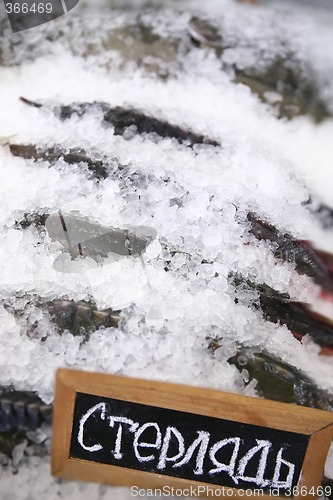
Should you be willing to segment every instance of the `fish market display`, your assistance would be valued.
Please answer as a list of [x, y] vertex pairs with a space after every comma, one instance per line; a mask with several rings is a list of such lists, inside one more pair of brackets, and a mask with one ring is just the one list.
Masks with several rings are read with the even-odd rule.
[[[166, 2], [82, 1], [66, 15], [35, 29], [13, 34], [5, 20], [0, 18], [0, 470], [1, 495], [14, 500], [49, 499], [131, 499], [130, 490], [57, 480], [50, 475], [50, 427], [56, 370], [62, 367], [208, 387], [225, 391], [333, 411], [333, 214], [331, 163], [333, 126], [332, 43], [333, 10], [329, 0], [315, 3], [264, 1], [251, 5], [234, 0]], [[333, 452], [326, 462], [323, 488], [333, 483]]]

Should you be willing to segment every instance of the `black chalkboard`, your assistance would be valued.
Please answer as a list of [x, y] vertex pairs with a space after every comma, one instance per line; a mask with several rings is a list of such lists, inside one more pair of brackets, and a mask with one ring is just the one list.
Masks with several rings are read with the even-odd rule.
[[233, 488], [270, 490], [278, 487], [281, 496], [298, 483], [310, 436], [281, 430], [151, 406], [76, 392], [70, 449], [70, 457], [131, 469]]

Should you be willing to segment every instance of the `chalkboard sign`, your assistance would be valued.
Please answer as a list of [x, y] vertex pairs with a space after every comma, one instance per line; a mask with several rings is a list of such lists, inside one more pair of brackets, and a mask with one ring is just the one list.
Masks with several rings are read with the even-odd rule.
[[299, 434], [226, 420], [159, 408], [135, 403], [77, 393], [75, 405], [70, 453], [70, 457], [76, 458], [192, 480], [238, 488], [250, 488], [254, 485], [264, 488], [279, 488], [282, 492], [295, 486], [298, 481], [309, 439], [306, 435]]
[[[259, 490], [268, 496], [296, 496], [302, 486], [303, 493], [320, 484], [326, 455], [333, 435], [333, 414], [280, 403], [224, 393], [217, 391], [121, 377], [66, 370], [60, 370], [57, 377], [54, 417], [52, 464], [54, 474], [64, 477], [90, 480], [123, 485], [154, 488], [169, 484], [183, 488], [187, 484], [231, 489], [236, 494], [237, 490]], [[204, 487], [200, 492], [205, 496]]]

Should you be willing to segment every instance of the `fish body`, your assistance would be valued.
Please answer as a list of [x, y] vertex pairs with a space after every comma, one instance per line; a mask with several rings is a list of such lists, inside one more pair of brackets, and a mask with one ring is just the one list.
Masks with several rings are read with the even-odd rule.
[[94, 160], [90, 157], [87, 154], [82, 148], [72, 148], [67, 151], [60, 147], [56, 146], [45, 148], [39, 148], [34, 145], [30, 145], [10, 144], [9, 148], [11, 153], [15, 156], [18, 156], [27, 159], [34, 159], [35, 161], [42, 160], [47, 161], [54, 165], [61, 157], [66, 164], [73, 165], [83, 163], [87, 165], [88, 170], [99, 180], [105, 180], [108, 176], [108, 167], [100, 160]]
[[[149, 115], [140, 110], [118, 106], [113, 107], [104, 102], [94, 102], [90, 103], [73, 103], [69, 105], [57, 106], [53, 108], [54, 113], [62, 122], [75, 114], [80, 117], [84, 115], [89, 110], [96, 110], [101, 112], [103, 116], [103, 124], [106, 126], [113, 126], [115, 135], [123, 135], [126, 130], [131, 129], [133, 133], [144, 134], [153, 134], [162, 138], [175, 138], [179, 143], [191, 146], [198, 144], [207, 144], [213, 146], [220, 146], [219, 142], [203, 135], [170, 123], [168, 121], [159, 119]], [[38, 108], [43, 105], [21, 97], [21, 101], [29, 105]]]
[[[255, 378], [256, 382], [256, 390], [259, 396], [268, 399], [310, 407], [329, 411], [333, 411], [333, 394], [319, 388], [314, 381], [303, 372], [285, 361], [259, 348], [252, 347], [238, 346], [237, 353], [228, 359], [228, 363], [237, 367], [240, 372], [247, 371], [246, 384]], [[213, 354], [219, 349], [223, 349], [223, 338], [214, 338], [208, 337], [209, 342], [208, 347]]]
[[[40, 161], [46, 161], [53, 167], [58, 160], [62, 159], [67, 165], [74, 165], [85, 166], [93, 178], [100, 182], [107, 178], [111, 179], [118, 183], [120, 192], [128, 193], [131, 189], [135, 192], [139, 190], [145, 190], [150, 184], [155, 183], [159, 185], [162, 189], [170, 182], [170, 178], [158, 178], [152, 174], [143, 172], [131, 164], [125, 165], [120, 163], [117, 158], [111, 157], [97, 153], [88, 154], [84, 149], [79, 147], [66, 150], [61, 145], [56, 145], [44, 147], [28, 144], [9, 144], [9, 151], [15, 156], [27, 159], [33, 159], [35, 162]], [[173, 180], [173, 184], [180, 188]]]
[[51, 405], [45, 405], [42, 401], [34, 392], [24, 391], [18, 391], [8, 388], [0, 388], [0, 432], [6, 432], [12, 429], [34, 430], [38, 428], [43, 422], [50, 423], [51, 419], [52, 409]]
[[237, 290], [257, 292], [258, 297], [250, 300], [250, 305], [261, 311], [265, 319], [271, 322], [287, 326], [296, 337], [300, 339], [306, 334], [309, 334], [313, 340], [315, 342], [325, 349], [326, 353], [333, 352], [333, 322], [325, 317], [312, 312], [308, 305], [300, 302], [291, 301], [289, 294], [279, 292], [265, 284], [255, 283], [238, 274], [230, 276], [231, 281], [235, 287], [235, 301], [239, 301]]
[[[303, 61], [299, 59], [292, 49], [285, 46], [281, 55], [272, 56], [254, 43], [253, 49], [261, 52], [261, 61], [268, 60], [265, 65], [256, 65], [252, 67], [247, 67], [242, 64], [235, 63], [229, 64], [223, 58], [223, 65], [234, 73], [234, 82], [245, 85], [265, 103], [271, 106], [279, 118], [292, 119], [299, 115], [309, 114], [317, 122], [321, 122], [326, 118], [332, 116], [332, 112], [321, 96], [320, 86], [315, 80], [314, 72], [311, 67], [306, 67]], [[226, 49], [237, 50], [245, 43], [252, 47], [253, 39], [245, 42], [243, 37], [238, 41], [227, 36], [221, 36], [223, 30], [206, 18], [193, 17], [188, 24], [189, 38], [193, 45], [199, 49], [213, 49], [217, 57], [221, 57]], [[253, 3], [257, 0], [243, 0]], [[274, 101], [270, 100], [273, 93]]]
[[[252, 212], [248, 212], [247, 218], [250, 223], [250, 233], [254, 235], [256, 239], [268, 241], [274, 244], [274, 256], [283, 260], [295, 263], [296, 270], [300, 274], [304, 274], [310, 277], [323, 288], [329, 291], [333, 291], [333, 275], [332, 268], [333, 256], [316, 250], [313, 247], [309, 242], [296, 239], [288, 233], [283, 233], [274, 226], [268, 223]], [[331, 257], [331, 264], [328, 263]]]
[[[63, 298], [64, 299], [45, 300], [36, 296], [30, 297], [12, 297], [1, 302], [5, 309], [17, 317], [21, 323], [24, 322], [24, 327], [28, 336], [39, 338], [43, 341], [46, 337], [45, 329], [44, 316], [49, 317], [51, 322], [57, 325], [58, 334], [62, 334], [65, 331], [69, 331], [73, 335], [79, 335], [86, 339], [92, 333], [102, 327], [106, 328], [111, 327], [118, 328], [121, 317], [120, 318], [121, 311], [110, 308], [102, 309], [98, 309], [92, 301], [76, 301]], [[36, 321], [34, 312], [36, 308], [43, 313], [43, 318], [40, 318]], [[42, 331], [39, 329], [42, 324]]]
[[240, 370], [244, 369], [248, 371], [250, 380], [254, 378], [257, 382], [256, 389], [259, 395], [265, 398], [324, 410], [333, 411], [333, 395], [321, 389], [303, 372], [265, 351], [258, 351], [242, 348], [236, 355], [228, 360], [229, 363], [234, 365]]
[[70, 331], [74, 335], [80, 335], [98, 330], [101, 327], [112, 327], [117, 328], [119, 324], [121, 311], [115, 311], [111, 309], [98, 310], [93, 304], [84, 301], [78, 302], [71, 300], [54, 300], [44, 304], [43, 306], [49, 313], [53, 321], [57, 324], [61, 331], [66, 330]]

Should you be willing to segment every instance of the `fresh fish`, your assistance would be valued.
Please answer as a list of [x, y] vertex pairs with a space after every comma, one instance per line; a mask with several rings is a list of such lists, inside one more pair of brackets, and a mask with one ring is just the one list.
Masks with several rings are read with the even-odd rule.
[[[153, 134], [165, 138], [175, 138], [179, 143], [191, 146], [198, 144], [206, 144], [214, 146], [220, 146], [218, 142], [198, 133], [193, 132], [190, 130], [186, 130], [177, 125], [170, 124], [169, 122], [150, 116], [139, 110], [126, 108], [119, 106], [113, 107], [104, 102], [95, 102], [91, 103], [74, 103], [70, 105], [60, 106], [56, 106], [53, 110], [56, 116], [62, 121], [66, 120], [74, 114], [82, 116], [89, 110], [100, 110], [103, 114], [103, 124], [106, 126], [113, 126], [115, 135], [123, 135], [126, 130], [130, 128], [133, 133], [144, 134]], [[21, 97], [21, 101], [31, 106], [39, 108], [43, 105]]]
[[[26, 436], [26, 432], [21, 430], [14, 429], [4, 432], [0, 431], [0, 466], [7, 466], [10, 464], [10, 460], [12, 456], [13, 451], [17, 445], [24, 443]], [[0, 424], [1, 427], [1, 421]]]
[[300, 115], [309, 114], [318, 123], [331, 116], [331, 112], [325, 102], [321, 99], [318, 87], [313, 78], [309, 69], [305, 71], [302, 66], [294, 57], [291, 52], [284, 57], [278, 57], [269, 64], [265, 70], [254, 68], [245, 70], [235, 67], [234, 69], [236, 74], [234, 82], [248, 86], [263, 102], [270, 104], [269, 95], [273, 92], [280, 97], [273, 105], [277, 111], [278, 117], [290, 119]]
[[188, 25], [188, 32], [191, 40], [193, 44], [197, 47], [203, 48], [207, 47], [211, 47], [215, 48], [216, 52], [220, 56], [225, 48], [226, 48], [223, 43], [222, 37], [221, 37], [217, 28], [207, 20], [206, 20], [193, 16]]
[[98, 310], [94, 304], [92, 303], [82, 301], [80, 302], [76, 302], [72, 300], [54, 300], [44, 304], [44, 307], [51, 316], [52, 320], [56, 323], [61, 330], [68, 330], [74, 335], [80, 335], [98, 330], [101, 327], [118, 327], [120, 320], [120, 315], [121, 311], [117, 310], [117, 311], [110, 309]]
[[[59, 146], [55, 146], [47, 148], [39, 148], [34, 145], [30, 145], [10, 144], [9, 148], [11, 153], [15, 156], [18, 156], [27, 159], [34, 159], [35, 161], [42, 160], [47, 161], [52, 165], [62, 158], [64, 162], [70, 165], [84, 163], [96, 179], [103, 180], [108, 177], [109, 165], [104, 164], [102, 160], [94, 160], [88, 156], [84, 150], [80, 148], [73, 148], [66, 151]], [[114, 159], [108, 162], [109, 164], [116, 161]], [[118, 163], [117, 168], [122, 168]]]
[[264, 351], [260, 352], [251, 351], [251, 349], [241, 349], [238, 354], [227, 361], [231, 364], [234, 364], [240, 370], [244, 369], [248, 371], [250, 380], [255, 378], [257, 382], [256, 388], [259, 395], [265, 398], [324, 410], [333, 411], [333, 395], [317, 387], [315, 383], [303, 372], [299, 370], [278, 358]]
[[290, 234], [281, 232], [274, 226], [262, 220], [254, 212], [249, 212], [247, 217], [250, 224], [250, 232], [259, 240], [264, 240], [269, 241], [275, 244], [274, 253], [275, 257], [291, 262], [295, 263], [297, 271], [301, 274], [305, 274], [310, 277], [325, 290], [333, 291], [333, 279], [332, 264], [328, 263], [333, 261], [333, 256], [314, 249], [310, 242], [295, 239]]
[[[131, 23], [108, 30], [107, 34], [102, 40], [103, 48], [107, 51], [118, 52], [123, 60], [125, 65], [128, 61], [133, 62], [142, 69], [164, 80], [175, 74], [177, 70], [181, 70], [182, 66], [178, 56], [182, 41], [177, 34], [168, 34], [168, 36], [163, 36], [159, 33], [143, 19], [144, 16], [138, 15]], [[95, 53], [99, 54], [100, 50], [97, 44], [95, 48]], [[90, 43], [89, 52], [93, 50]]]
[[[134, 191], [146, 189], [148, 185], [154, 182], [163, 187], [171, 182], [170, 178], [158, 178], [153, 175], [142, 172], [131, 164], [125, 165], [121, 164], [116, 158], [111, 158], [98, 153], [89, 155], [83, 148], [73, 148], [66, 150], [59, 145], [55, 145], [48, 147], [41, 147], [34, 145], [11, 144], [9, 147], [10, 151], [13, 155], [27, 159], [33, 159], [36, 161], [48, 161], [52, 167], [59, 159], [70, 165], [85, 165], [94, 178], [101, 180], [108, 178], [117, 181], [121, 192], [128, 193], [131, 188]], [[176, 181], [172, 181], [174, 185]]]
[[15, 449], [19, 444], [25, 447], [29, 444], [29, 455], [33, 454], [40, 456], [48, 455], [49, 451], [47, 433], [44, 437], [39, 435], [37, 443], [33, 436], [34, 432], [42, 427], [44, 430], [50, 428], [52, 416], [52, 405], [46, 404], [32, 391], [17, 391], [10, 387], [0, 387], [0, 465], [14, 465], [16, 468]]
[[[331, 111], [320, 96], [319, 87], [315, 81], [311, 68], [304, 68], [304, 63], [298, 60], [292, 50], [284, 49], [285, 55], [274, 57], [265, 68], [261, 68], [257, 65], [251, 68], [241, 68], [234, 63], [230, 69], [235, 73], [234, 81], [250, 88], [263, 102], [271, 105], [276, 111], [279, 118], [291, 119], [299, 115], [310, 114], [317, 123], [332, 115]], [[211, 48], [220, 58], [225, 49], [241, 47], [240, 41], [234, 40], [232, 46], [223, 39], [219, 29], [206, 19], [194, 17], [189, 21], [188, 30], [192, 44], [201, 49]], [[273, 92], [278, 98], [273, 102], [269, 99]], [[228, 64], [224, 59], [223, 66], [228, 68]], [[265, 52], [261, 56], [265, 60]]]
[[235, 300], [238, 304], [240, 300], [237, 294], [238, 290], [256, 291], [258, 295], [258, 299], [251, 299], [249, 305], [261, 310], [264, 318], [271, 322], [286, 325], [297, 338], [301, 339], [305, 334], [309, 334], [314, 342], [318, 344], [328, 353], [333, 354], [333, 322], [327, 318], [311, 311], [308, 305], [301, 302], [292, 301], [290, 297], [287, 293], [282, 294], [265, 284], [257, 284], [238, 275], [230, 275], [230, 278], [235, 287]]
[[[89, 256], [94, 258], [105, 257], [111, 252], [121, 255], [141, 255], [155, 235], [148, 230], [147, 233], [128, 230], [123, 231], [99, 225], [79, 216], [68, 214], [52, 214], [45, 222], [49, 236], [54, 240], [60, 242], [70, 253], [74, 257], [78, 255]], [[333, 324], [326, 318], [318, 315], [311, 311], [309, 307], [303, 303], [292, 301], [288, 294], [282, 294], [263, 284], [256, 284], [238, 275], [231, 275], [230, 278], [235, 287], [236, 300], [240, 300], [237, 296], [237, 290], [247, 290], [251, 292], [255, 291], [258, 295], [258, 299], [249, 299], [248, 306], [260, 308], [265, 319], [272, 322], [286, 325], [298, 339], [305, 334], [309, 334], [314, 342], [318, 343], [326, 353], [333, 353]], [[274, 227], [267, 224], [263, 224], [251, 215], [252, 229], [258, 239], [269, 238], [272, 242], [280, 244], [279, 248], [284, 250], [286, 245], [288, 250], [293, 243], [292, 238], [283, 238]], [[310, 260], [310, 270], [317, 269]], [[165, 270], [169, 270], [170, 263], [166, 262]], [[302, 255], [298, 262], [302, 264], [304, 260]]]
[[310, 212], [314, 214], [316, 218], [320, 221], [321, 224], [324, 229], [333, 229], [333, 208], [325, 204], [313, 199], [312, 195], [304, 204], [308, 208]]
[[6, 432], [12, 429], [33, 430], [37, 429], [43, 422], [50, 424], [52, 412], [52, 406], [44, 404], [40, 398], [34, 392], [24, 391], [16, 391], [10, 388], [0, 388], [0, 432]]
[[[246, 369], [246, 384], [255, 378], [256, 382], [256, 390], [259, 396], [268, 399], [326, 410], [333, 411], [333, 395], [328, 392], [317, 387], [314, 381], [303, 372], [279, 358], [265, 351], [258, 348], [239, 346], [236, 354], [229, 359], [228, 363], [237, 367], [241, 372]], [[209, 349], [213, 352], [220, 348], [223, 348], [223, 339], [215, 338], [209, 338]]]
[[[102, 327], [106, 328], [111, 327], [118, 328], [120, 321], [120, 317], [121, 311], [109, 308], [101, 310], [91, 301], [77, 301], [65, 299], [43, 300], [38, 297], [33, 296], [23, 298], [17, 297], [2, 301], [3, 306], [21, 320], [23, 319], [26, 331], [28, 336], [38, 338], [43, 341], [46, 338], [45, 327], [43, 319], [46, 314], [56, 326], [57, 325], [60, 335], [65, 329], [74, 335], [79, 335], [88, 338], [89, 335]], [[34, 312], [36, 308], [43, 312], [43, 318], [36, 321]], [[42, 324], [42, 330], [39, 328]]]

